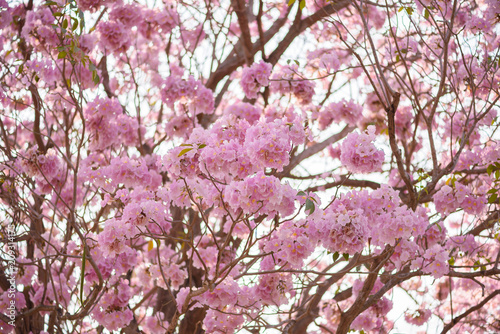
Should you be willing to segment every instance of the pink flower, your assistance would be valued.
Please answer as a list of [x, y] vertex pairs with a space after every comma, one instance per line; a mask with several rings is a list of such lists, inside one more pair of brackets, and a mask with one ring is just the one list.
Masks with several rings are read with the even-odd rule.
[[332, 70], [335, 72], [339, 70], [341, 64], [339, 59], [336, 53], [332, 52], [330, 52], [322, 55], [320, 59], [320, 65], [326, 69], [327, 71], [331, 71]]
[[261, 87], [269, 86], [269, 78], [271, 74], [272, 65], [263, 61], [258, 62], [260, 63], [255, 63], [249, 68], [244, 68], [241, 80], [241, 85], [245, 94], [249, 98], [257, 98], [257, 94], [260, 90]]
[[407, 313], [405, 315], [405, 320], [409, 323], [417, 326], [421, 326], [427, 322], [432, 314], [431, 310], [429, 309], [422, 308], [418, 310], [411, 314]]
[[384, 160], [384, 154], [382, 150], [378, 150], [373, 143], [375, 139], [375, 126], [369, 126], [367, 131], [361, 134], [353, 133], [349, 134], [343, 142], [341, 148], [342, 152], [340, 158], [341, 162], [345, 165], [348, 170], [353, 173], [368, 173], [376, 171], [380, 171]]
[[99, 45], [104, 49], [111, 53], [118, 53], [126, 51], [130, 45], [130, 31], [128, 31], [122, 23], [114, 21], [105, 21], [99, 23], [97, 30], [100, 34]]

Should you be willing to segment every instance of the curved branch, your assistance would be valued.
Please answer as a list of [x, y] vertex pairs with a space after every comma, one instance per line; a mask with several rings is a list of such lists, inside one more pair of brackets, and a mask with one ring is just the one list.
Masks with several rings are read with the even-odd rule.
[[470, 314], [480, 309], [493, 298], [500, 294], [500, 289], [497, 289], [482, 301], [478, 304], [470, 308], [459, 316], [453, 318], [451, 322], [446, 325], [445, 326], [441, 332], [441, 334], [444, 334], [451, 330], [459, 321], [466, 317]]

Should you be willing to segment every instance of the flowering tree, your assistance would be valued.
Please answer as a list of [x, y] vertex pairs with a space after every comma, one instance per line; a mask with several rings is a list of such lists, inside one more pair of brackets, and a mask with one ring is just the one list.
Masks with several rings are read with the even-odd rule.
[[496, 115], [500, 96], [500, 3], [495, 0], [419, 0], [415, 1], [317, 0], [264, 0], [129, 2], [102, 0], [0, 2], [0, 209], [2, 249], [0, 267], [0, 329], [1, 333], [346, 333], [350, 331], [384, 333], [396, 328], [442, 332], [500, 332], [500, 236], [500, 140]]

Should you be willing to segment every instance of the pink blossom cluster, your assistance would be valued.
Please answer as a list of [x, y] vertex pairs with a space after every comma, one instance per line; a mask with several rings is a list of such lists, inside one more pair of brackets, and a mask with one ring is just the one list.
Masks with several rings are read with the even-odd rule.
[[144, 158], [134, 158], [124, 157], [122, 158], [113, 158], [108, 166], [89, 170], [82, 171], [82, 175], [87, 176], [89, 180], [96, 179], [96, 181], [100, 181], [105, 180], [105, 185], [115, 186], [122, 184], [128, 187], [149, 187], [151, 190], [157, 188], [161, 183], [161, 177], [157, 171], [149, 166]]
[[245, 95], [249, 98], [253, 99], [257, 98], [261, 87], [267, 87], [269, 84], [269, 78], [271, 74], [272, 69], [272, 65], [263, 61], [258, 62], [260, 63], [255, 63], [251, 66], [243, 69], [242, 77], [240, 82]]
[[[209, 309], [203, 322], [203, 327], [207, 333], [235, 333], [242, 326], [245, 321], [245, 317], [241, 314], [241, 310], [236, 309], [230, 306], [226, 308], [225, 312], [221, 312], [214, 309]], [[233, 301], [227, 305], [231, 305], [235, 302]]]
[[232, 104], [224, 110], [224, 114], [229, 115], [234, 115], [239, 118], [244, 119], [251, 125], [258, 121], [262, 113], [261, 109], [249, 103], [240, 103], [236, 104]]
[[38, 29], [39, 27], [48, 26], [51, 24], [53, 24], [55, 19], [51, 11], [48, 7], [41, 7], [36, 10], [31, 10], [26, 13], [25, 22], [21, 33], [24, 38], [29, 38], [29, 34]]
[[127, 245], [126, 241], [131, 238], [135, 234], [132, 229], [130, 224], [125, 224], [124, 221], [112, 218], [105, 223], [103, 231], [98, 234], [99, 249], [102, 251], [105, 258], [115, 258], [119, 255], [127, 251], [129, 247]]
[[[113, 276], [118, 277], [136, 266], [139, 259], [137, 251], [127, 246], [125, 237], [129, 232], [128, 227], [120, 228], [121, 221], [113, 219], [105, 224], [107, 231], [104, 236], [92, 234], [88, 235], [87, 241], [89, 245], [90, 255], [97, 265], [101, 275], [105, 280], [109, 279]], [[92, 266], [86, 266], [85, 273], [85, 281], [92, 282], [98, 283], [99, 279], [97, 274]], [[84, 289], [85, 294], [89, 292], [90, 286], [86, 285]], [[77, 253], [79, 255], [83, 254], [80, 248]], [[104, 242], [105, 247], [102, 247], [101, 242]]]
[[315, 230], [317, 237], [325, 248], [331, 252], [335, 252], [353, 254], [361, 251], [364, 247], [368, 239], [369, 234], [367, 217], [363, 213], [362, 209], [348, 210], [342, 206], [337, 207], [339, 208], [324, 211], [322, 218], [316, 220], [311, 223], [311, 227]]
[[352, 173], [369, 173], [381, 170], [384, 159], [384, 154], [382, 150], [377, 149], [373, 142], [376, 138], [374, 126], [369, 126], [366, 132], [361, 134], [355, 133], [351, 133], [343, 140], [341, 147], [341, 154], [340, 159], [343, 165]]
[[446, 214], [454, 212], [457, 208], [461, 208], [466, 212], [473, 215], [476, 215], [481, 213], [485, 207], [487, 201], [485, 195], [474, 195], [469, 187], [456, 181], [453, 188], [448, 185], [443, 185], [434, 196], [434, 201], [437, 211]]
[[326, 248], [332, 252], [342, 252], [352, 254], [362, 250], [369, 238], [372, 245], [383, 248], [386, 244], [394, 244], [399, 237], [405, 239], [422, 235], [428, 225], [428, 220], [425, 210], [421, 208], [414, 212], [401, 204], [398, 192], [384, 184], [382, 187], [371, 192], [365, 190], [359, 191], [352, 191], [335, 200], [325, 211], [318, 210], [312, 215], [310, 224], [316, 239]]
[[87, 128], [90, 133], [91, 139], [91, 143], [90, 147], [95, 150], [103, 150], [118, 144], [133, 145], [137, 144], [138, 130], [138, 124], [136, 119], [124, 114], [123, 109], [117, 99], [98, 98], [88, 104], [84, 112], [85, 119], [87, 123]]
[[179, 76], [175, 75], [171, 75], [164, 80], [161, 92], [162, 101], [166, 103], [174, 111], [176, 103], [186, 105], [192, 116], [203, 113], [206, 114], [210, 114], [214, 112], [214, 99], [212, 91], [204, 86], [199, 80], [195, 80], [191, 75], [186, 81]]
[[430, 318], [432, 314], [431, 310], [429, 309], [421, 308], [411, 313], [405, 313], [405, 321], [409, 323], [417, 326], [421, 326], [427, 323]]
[[130, 287], [124, 280], [120, 280], [114, 287], [110, 287], [106, 293], [102, 296], [97, 305], [93, 310], [92, 313], [93, 318], [100, 324], [110, 331], [112, 331], [126, 327], [133, 318], [133, 312], [127, 307], [128, 303], [132, 296], [132, 292]]
[[448, 273], [449, 271], [449, 266], [448, 262], [449, 258], [449, 253], [447, 249], [439, 244], [435, 244], [427, 249], [425, 251], [421, 256], [416, 259], [412, 261], [411, 269], [421, 269], [424, 273], [429, 274], [435, 278], [439, 278]]
[[296, 191], [287, 184], [282, 184], [279, 179], [273, 176], [266, 176], [263, 172], [259, 172], [254, 175], [246, 178], [242, 181], [233, 181], [224, 189], [224, 201], [235, 211], [241, 210], [246, 214], [253, 214], [257, 212], [271, 215], [280, 214], [283, 218], [293, 213], [295, 209], [294, 202]]
[[106, 5], [111, 1], [107, 0], [77, 0], [78, 7], [83, 10], [89, 10], [94, 11], [98, 10], [101, 6]]
[[299, 145], [305, 141], [306, 135], [304, 128], [301, 122], [301, 118], [297, 116], [291, 124], [281, 119], [277, 119], [271, 122], [262, 119], [251, 125], [244, 119], [239, 119], [232, 115], [225, 115], [216, 122], [212, 128], [206, 130], [201, 128], [194, 129], [187, 143], [170, 151], [163, 159], [164, 169], [176, 177], [182, 176], [191, 177], [203, 174], [223, 180], [241, 179], [265, 168], [273, 168], [280, 172], [289, 162], [292, 145]]
[[178, 137], [182, 138], [187, 139], [194, 128], [193, 119], [192, 119], [186, 115], [175, 116], [171, 117], [165, 125], [165, 133], [171, 138]]
[[356, 125], [360, 121], [362, 117], [363, 107], [352, 100], [349, 101], [343, 100], [336, 103], [332, 103], [325, 107], [320, 113], [318, 119], [318, 126], [320, 130], [323, 130], [330, 126], [333, 122], [337, 123], [343, 121], [351, 125]]
[[451, 249], [456, 248], [463, 252], [469, 256], [474, 256], [478, 252], [480, 248], [480, 244], [476, 241], [474, 235], [468, 234], [467, 235], [455, 236], [451, 237], [447, 242], [447, 247]]
[[138, 25], [142, 20], [143, 13], [142, 12], [142, 8], [137, 5], [133, 4], [124, 4], [118, 2], [113, 8], [109, 14], [110, 20], [122, 23], [122, 24], [128, 28], [130, 28]]
[[[385, 317], [393, 307], [392, 301], [385, 297], [383, 297], [358, 316], [352, 323], [351, 327], [356, 330], [373, 331], [377, 330], [378, 331], [382, 329], [391, 322]], [[352, 293], [354, 298], [357, 298], [364, 285], [364, 280], [356, 279], [352, 285]], [[377, 278], [370, 293], [372, 296], [385, 285]]]
[[313, 81], [305, 79], [298, 74], [298, 65], [291, 65], [283, 66], [279, 72], [273, 74], [270, 86], [272, 91], [277, 93], [284, 94], [292, 93], [303, 106], [311, 103], [315, 92], [314, 89], [315, 86]]
[[297, 221], [299, 222], [288, 221], [281, 225], [275, 235], [268, 239], [263, 239], [263, 250], [266, 252], [271, 252], [273, 253], [278, 265], [283, 265], [287, 263], [293, 268], [302, 268], [304, 260], [313, 252], [316, 246], [314, 242], [311, 242], [308, 232], [308, 227], [305, 221]]
[[328, 72], [332, 71], [336, 72], [340, 69], [341, 63], [337, 53], [336, 53], [332, 51], [331, 52], [327, 52], [322, 55], [320, 59], [320, 66], [325, 68]]
[[[258, 284], [252, 288], [257, 300], [264, 305], [272, 305], [279, 306], [288, 303], [288, 296], [292, 298], [295, 294], [295, 290], [293, 288], [293, 282], [292, 275], [288, 272], [282, 271], [278, 271], [273, 273], [267, 273], [260, 275]], [[270, 255], [263, 258], [261, 265], [261, 271], [274, 271], [277, 264]]]
[[44, 154], [38, 151], [38, 146], [36, 145], [25, 151], [20, 153], [15, 163], [20, 172], [24, 172], [30, 177], [34, 177], [37, 183], [37, 193], [42, 194], [50, 194], [56, 191], [60, 195], [67, 182], [72, 179], [72, 174], [68, 174], [65, 165], [55, 150], [51, 148]]
[[166, 6], [166, 8], [160, 9], [153, 9], [147, 8], [143, 9], [141, 17], [142, 19], [138, 27], [138, 30], [145, 38], [150, 39], [155, 36], [155, 37], [162, 36], [171, 32], [175, 27], [179, 25], [179, 16], [175, 10], [175, 6]]
[[[290, 152], [293, 142], [300, 143], [302, 138], [294, 139], [288, 130], [289, 126], [281, 120], [276, 120], [270, 123], [261, 121], [257, 123], [246, 131], [244, 146], [248, 156], [259, 169], [265, 167], [274, 168], [281, 172], [284, 166], [288, 165], [290, 156]], [[287, 136], [283, 134], [290, 134]]]
[[44, 81], [47, 85], [52, 87], [55, 83], [57, 81], [61, 78], [61, 74], [54, 66], [53, 62], [48, 59], [43, 60], [30, 60], [25, 63], [25, 68], [32, 70], [33, 75], [36, 75]]
[[181, 254], [164, 245], [160, 245], [158, 250], [155, 246], [148, 251], [143, 265], [137, 278], [141, 282], [149, 282], [150, 287], [159, 286], [165, 289], [169, 289], [169, 288], [177, 290], [183, 285], [188, 276], [186, 269], [177, 264], [180, 259]]
[[132, 201], [124, 208], [122, 219], [127, 222], [129, 222], [140, 230], [143, 229], [151, 223], [151, 229], [154, 233], [157, 227], [161, 228], [162, 232], [170, 230], [170, 222], [167, 220], [168, 216], [168, 209], [162, 202], [154, 200], [148, 197], [144, 198], [139, 198], [140, 202]]
[[213, 289], [206, 292], [195, 298], [200, 304], [208, 306], [215, 309], [222, 309], [224, 306], [229, 305], [249, 306], [253, 302], [249, 287], [241, 286], [231, 277], [227, 277]]
[[100, 36], [99, 41], [99, 46], [104, 50], [109, 53], [113, 53], [118, 54], [127, 51], [131, 44], [130, 36], [131, 32], [127, 27], [120, 22], [114, 21], [103, 21], [98, 24], [97, 30]]

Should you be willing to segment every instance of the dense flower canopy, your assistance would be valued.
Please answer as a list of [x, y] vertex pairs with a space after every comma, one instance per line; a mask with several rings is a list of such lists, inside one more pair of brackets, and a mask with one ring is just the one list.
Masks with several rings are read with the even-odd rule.
[[0, 333], [296, 333], [360, 333], [419, 332], [491, 333], [500, 331], [500, 142], [498, 112], [500, 96], [500, 2], [496, 0], [426, 0], [406, 1], [324, 0], [130, 1], [92, 0], [0, 1]]

